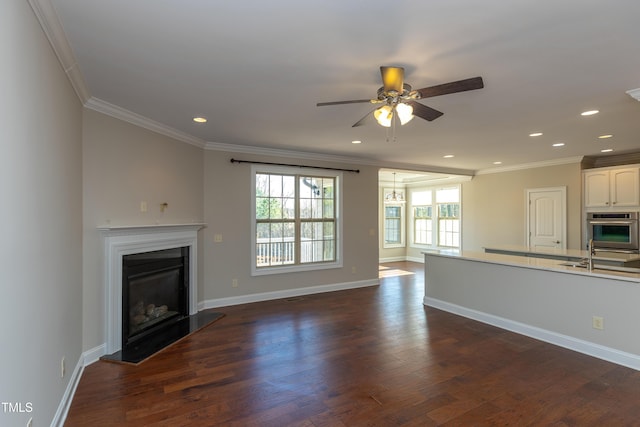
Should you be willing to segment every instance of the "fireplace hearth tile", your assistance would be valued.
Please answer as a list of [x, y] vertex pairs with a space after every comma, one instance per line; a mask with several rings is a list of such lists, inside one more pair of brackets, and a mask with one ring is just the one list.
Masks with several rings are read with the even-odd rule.
[[212, 310], [204, 310], [187, 317], [162, 329], [163, 330], [148, 337], [143, 338], [132, 347], [109, 355], [103, 356], [99, 359], [109, 362], [133, 364], [136, 365], [156, 354], [163, 349], [223, 317], [223, 313], [216, 312]]

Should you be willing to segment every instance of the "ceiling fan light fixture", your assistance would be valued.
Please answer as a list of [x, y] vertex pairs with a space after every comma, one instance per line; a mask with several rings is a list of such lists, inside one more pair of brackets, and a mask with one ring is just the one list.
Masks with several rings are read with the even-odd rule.
[[374, 116], [377, 122], [382, 126], [387, 127], [391, 127], [392, 120], [393, 118], [393, 114], [394, 110], [392, 106], [388, 105], [384, 105], [374, 111]]
[[404, 103], [400, 103], [396, 106], [396, 110], [402, 126], [403, 125], [407, 123], [413, 119], [413, 107], [410, 105]]

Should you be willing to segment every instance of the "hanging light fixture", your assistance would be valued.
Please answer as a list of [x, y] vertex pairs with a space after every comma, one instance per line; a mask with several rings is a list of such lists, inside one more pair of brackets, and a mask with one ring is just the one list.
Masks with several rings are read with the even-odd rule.
[[392, 193], [386, 195], [384, 201], [384, 203], [405, 203], [405, 201], [401, 193], [396, 192], [396, 187], [395, 182], [396, 174], [395, 172], [393, 173], [394, 179], [393, 189]]
[[393, 107], [389, 105], [384, 105], [374, 111], [374, 116], [378, 123], [382, 126], [386, 127], [390, 127], [392, 122], [393, 116]]
[[397, 104], [395, 109], [400, 120], [401, 126], [407, 123], [413, 119], [413, 106], [403, 103]]
[[385, 105], [379, 108], [374, 111], [374, 117], [381, 126], [387, 127], [391, 127], [395, 115], [400, 120], [400, 124], [403, 125], [407, 123], [413, 119], [413, 107], [404, 103], [399, 103], [395, 105]]

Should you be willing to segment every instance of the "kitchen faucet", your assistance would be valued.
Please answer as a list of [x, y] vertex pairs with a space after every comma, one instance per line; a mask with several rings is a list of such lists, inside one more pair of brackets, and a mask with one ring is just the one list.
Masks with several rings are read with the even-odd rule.
[[593, 239], [589, 239], [587, 247], [587, 257], [580, 260], [579, 265], [587, 268], [589, 270], [587, 271], [592, 271], [594, 267], [593, 257], [596, 253], [595, 249], [593, 245]]

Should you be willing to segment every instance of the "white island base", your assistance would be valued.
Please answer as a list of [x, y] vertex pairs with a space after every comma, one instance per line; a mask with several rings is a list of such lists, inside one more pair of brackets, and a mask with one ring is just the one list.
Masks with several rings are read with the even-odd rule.
[[[606, 360], [640, 371], [640, 275], [623, 274], [561, 266], [558, 261], [494, 254], [464, 253], [460, 254], [425, 253], [425, 291], [424, 304]], [[603, 321], [603, 329], [594, 329], [594, 318]]]

